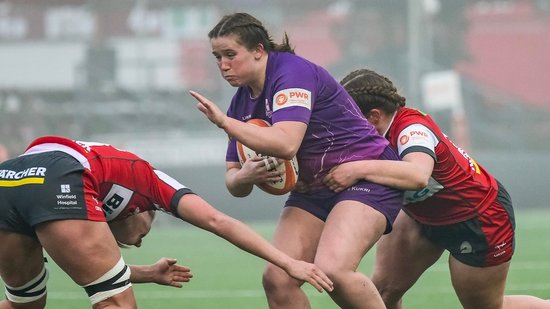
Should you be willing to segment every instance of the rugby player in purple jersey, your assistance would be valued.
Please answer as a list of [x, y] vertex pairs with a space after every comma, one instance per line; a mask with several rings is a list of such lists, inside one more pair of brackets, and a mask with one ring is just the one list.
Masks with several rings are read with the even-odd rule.
[[[255, 184], [271, 180], [278, 175], [276, 171], [271, 171], [273, 162], [268, 166], [259, 158], [248, 160], [241, 167], [236, 150], [236, 140], [260, 153], [282, 159], [290, 159], [297, 155], [299, 166], [299, 186], [289, 194], [272, 241], [276, 247], [293, 257], [313, 262], [323, 270], [335, 284], [330, 296], [339, 306], [345, 308], [384, 308], [383, 301], [370, 279], [356, 270], [361, 260], [382, 235], [391, 231], [393, 222], [400, 209], [403, 196], [401, 191], [366, 181], [361, 181], [344, 191], [335, 193], [323, 184], [322, 180], [332, 167], [345, 162], [370, 159], [399, 160], [397, 154], [366, 119], [348, 94], [325, 69], [295, 54], [286, 34], [281, 44], [275, 44], [261, 22], [247, 13], [236, 13], [224, 16], [208, 34], [221, 76], [237, 89], [227, 113], [222, 112], [217, 105], [197, 92], [191, 91], [191, 95], [198, 101], [197, 107], [212, 122], [227, 133], [230, 139], [226, 155], [226, 185], [232, 195], [242, 197], [249, 195]], [[262, 279], [270, 308], [309, 308], [310, 304], [301, 286], [303, 282], [294, 279], [268, 263]], [[260, 128], [245, 122], [253, 118], [265, 119], [273, 126]]]

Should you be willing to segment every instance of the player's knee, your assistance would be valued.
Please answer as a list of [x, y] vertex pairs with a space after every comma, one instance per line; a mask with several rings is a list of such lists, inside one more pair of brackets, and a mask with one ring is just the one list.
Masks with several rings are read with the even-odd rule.
[[99, 278], [91, 283], [83, 286], [91, 301], [92, 305], [121, 293], [131, 287], [130, 278], [130, 269], [124, 262], [122, 256], [114, 267]]
[[48, 270], [44, 267], [40, 273], [34, 278], [22, 286], [16, 287], [5, 285], [5, 294], [7, 299], [12, 303], [12, 307], [17, 308], [44, 308], [46, 301], [46, 286], [48, 279]]
[[280, 268], [276, 266], [269, 264], [264, 271], [262, 278], [262, 283], [265, 291], [269, 294], [275, 293], [282, 290], [287, 288], [298, 287], [303, 283], [299, 282], [291, 277], [284, 271]]
[[383, 281], [373, 280], [373, 281], [383, 300], [386, 305], [393, 304], [398, 304], [407, 290], [407, 288], [403, 287]]
[[338, 282], [345, 281], [347, 276], [356, 271], [351, 269], [346, 268], [343, 264], [338, 263], [333, 259], [326, 257], [318, 255], [315, 259], [315, 263], [330, 279], [336, 286], [340, 284]]

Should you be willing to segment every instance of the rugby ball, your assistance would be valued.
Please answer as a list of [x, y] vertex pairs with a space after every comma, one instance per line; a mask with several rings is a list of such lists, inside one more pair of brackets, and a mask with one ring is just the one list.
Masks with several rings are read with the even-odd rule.
[[[287, 193], [293, 189], [297, 181], [299, 168], [296, 156], [290, 160], [285, 160], [282, 164], [278, 165], [275, 169], [281, 172], [281, 176], [276, 180], [256, 185], [264, 191], [270, 194], [277, 195], [282, 195]], [[242, 166], [246, 160], [257, 156], [269, 159], [269, 156], [264, 156], [237, 141], [236, 143], [239, 160]], [[251, 119], [246, 122], [261, 127], [269, 127], [270, 125], [267, 121], [260, 119]]]

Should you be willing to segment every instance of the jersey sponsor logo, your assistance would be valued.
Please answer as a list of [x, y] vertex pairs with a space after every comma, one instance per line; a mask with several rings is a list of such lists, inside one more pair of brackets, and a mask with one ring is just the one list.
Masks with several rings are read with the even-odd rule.
[[80, 209], [80, 207], [77, 207], [78, 203], [76, 194], [58, 194], [56, 195], [57, 201], [57, 207], [54, 208], [56, 209]]
[[109, 221], [117, 217], [126, 207], [130, 201], [133, 194], [133, 191], [126, 188], [116, 184], [112, 184], [111, 188], [104, 198], [102, 207], [106, 217], [108, 222]]
[[445, 187], [434, 179], [430, 177], [428, 184], [425, 188], [417, 191], [405, 191], [404, 196], [404, 204], [414, 203], [423, 201], [434, 195]]
[[422, 131], [411, 130], [409, 134], [412, 136], [417, 136], [428, 137], [428, 134], [426, 132]]
[[409, 135], [411, 140], [422, 142], [430, 140], [429, 139], [429, 134], [426, 132], [414, 130], [412, 130], [408, 132], [408, 136]]
[[409, 139], [408, 135], [405, 135], [401, 136], [399, 140], [401, 145], [405, 145], [409, 140]]
[[372, 191], [368, 188], [365, 188], [353, 186], [349, 188], [346, 190], [351, 191], [360, 191], [365, 192], [367, 193]]
[[492, 255], [494, 256], [492, 257], [498, 257], [506, 253], [507, 251], [502, 249], [507, 245], [507, 242], [505, 241], [501, 243], [494, 246], [494, 250], [495, 249], [498, 251]]
[[496, 248], [494, 249], [500, 250], [508, 243], [506, 242], [502, 242], [504, 243], [498, 244], [494, 247]]
[[288, 100], [287, 94], [281, 93], [277, 95], [275, 101], [278, 106], [281, 106], [285, 104]]
[[48, 168], [42, 167], [33, 167], [18, 171], [8, 170], [4, 169], [0, 170], [0, 187], [13, 187], [31, 184], [43, 184], [45, 180], [45, 175]]
[[432, 131], [425, 126], [421, 124], [412, 124], [405, 128], [399, 133], [397, 146], [398, 148], [398, 153], [401, 155], [405, 150], [415, 146], [419, 146], [427, 149], [434, 153], [435, 153], [435, 148], [439, 141], [437, 137]]
[[61, 184], [60, 187], [61, 192], [64, 193], [70, 193], [71, 191], [70, 185], [68, 184]]
[[288, 88], [290, 89], [281, 90], [275, 94], [274, 99], [273, 112], [274, 112], [280, 109], [295, 106], [299, 106], [304, 107], [311, 110], [311, 92], [305, 89], [297, 88]]

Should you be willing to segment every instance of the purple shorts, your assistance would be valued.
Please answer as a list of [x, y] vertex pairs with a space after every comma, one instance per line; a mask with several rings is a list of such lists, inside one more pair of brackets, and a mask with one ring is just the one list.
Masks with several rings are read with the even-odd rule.
[[[387, 225], [385, 234], [389, 233], [392, 229], [392, 225], [397, 215], [403, 204], [403, 191], [385, 186], [366, 181], [359, 181], [354, 185], [341, 192], [337, 193], [326, 188], [314, 192], [302, 193], [292, 191], [284, 206], [287, 207], [295, 207], [300, 208], [325, 221], [333, 207], [339, 202], [347, 200], [358, 201], [375, 209], [382, 213], [387, 219]], [[397, 160], [397, 155], [388, 149], [381, 155], [380, 159], [384, 159]]]

